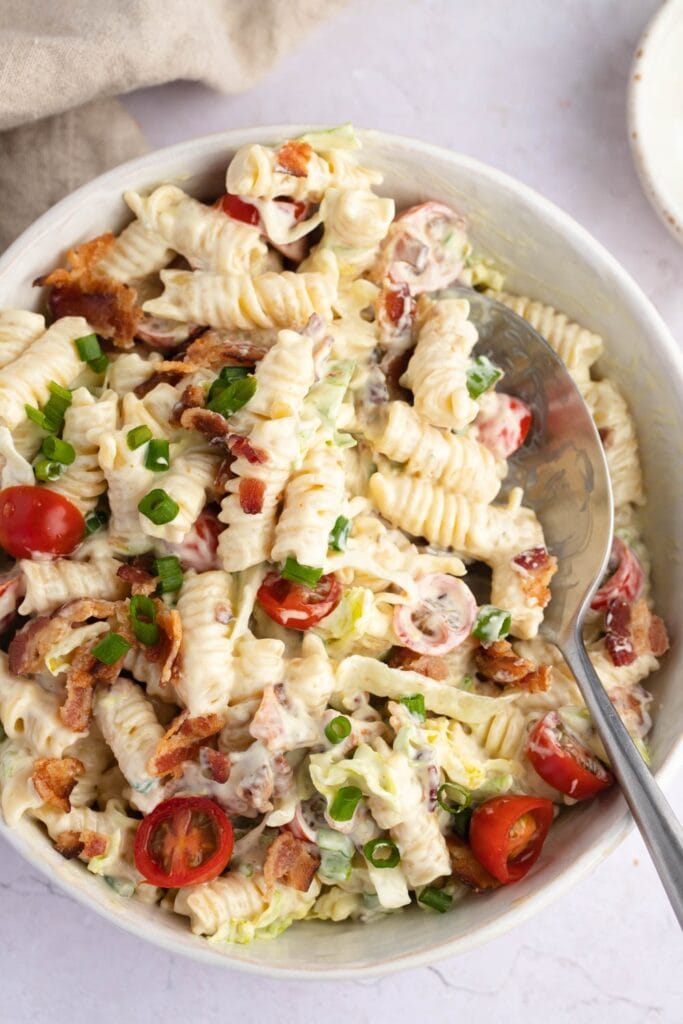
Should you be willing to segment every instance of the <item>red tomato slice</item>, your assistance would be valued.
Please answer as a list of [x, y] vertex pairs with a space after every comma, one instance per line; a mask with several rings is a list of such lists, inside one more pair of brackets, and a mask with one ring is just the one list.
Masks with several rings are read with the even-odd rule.
[[619, 537], [614, 537], [610, 560], [611, 574], [598, 590], [590, 605], [593, 610], [605, 610], [612, 599], [622, 599], [628, 604], [634, 603], [641, 592], [645, 576], [643, 567], [634, 552]]
[[470, 590], [461, 580], [443, 573], [433, 573], [422, 578], [418, 584], [418, 601], [414, 604], [397, 606], [394, 611], [393, 620], [394, 631], [401, 644], [418, 653], [439, 656], [447, 653], [462, 643], [469, 636], [477, 614], [476, 600]]
[[216, 513], [208, 509], [204, 509], [183, 541], [177, 544], [166, 543], [168, 550], [179, 558], [183, 571], [194, 570], [199, 573], [221, 568], [217, 555], [218, 537], [223, 527], [219, 522]]
[[493, 392], [487, 399], [486, 411], [482, 411], [475, 421], [479, 441], [491, 450], [496, 457], [506, 459], [521, 447], [528, 435], [533, 419], [530, 407], [520, 399], [500, 392]]
[[85, 524], [81, 512], [65, 497], [44, 487], [23, 485], [8, 488], [0, 492], [0, 546], [15, 558], [31, 558], [36, 554], [59, 556], [69, 555], [84, 538]]
[[526, 746], [527, 756], [539, 776], [551, 786], [576, 800], [589, 798], [612, 784], [614, 779], [612, 774], [597, 757], [592, 754], [568, 728], [556, 711], [550, 711], [539, 721], [529, 735]]
[[136, 834], [134, 856], [136, 866], [148, 882], [159, 887], [176, 888], [210, 881], [222, 872], [230, 860], [234, 843], [233, 829], [230, 820], [219, 806], [207, 797], [181, 797], [165, 800], [142, 820]]
[[539, 857], [553, 819], [553, 805], [551, 800], [523, 795], [513, 796], [505, 795], [488, 800], [476, 809], [471, 819], [469, 839], [472, 850], [479, 862], [502, 884], [510, 884], [524, 877]]
[[310, 588], [284, 579], [274, 570], [266, 576], [257, 594], [257, 599], [269, 617], [279, 624], [292, 629], [307, 630], [331, 613], [339, 602], [342, 592], [342, 586], [332, 574], [321, 577], [315, 587]]
[[214, 203], [214, 207], [234, 219], [255, 226], [260, 226], [261, 219], [258, 209], [253, 205], [237, 196], [227, 193], [222, 196]]

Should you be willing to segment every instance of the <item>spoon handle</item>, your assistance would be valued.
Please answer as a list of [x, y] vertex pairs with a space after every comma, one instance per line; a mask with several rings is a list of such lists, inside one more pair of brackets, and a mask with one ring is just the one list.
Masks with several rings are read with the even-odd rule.
[[683, 828], [633, 742], [593, 667], [577, 629], [572, 637], [562, 645], [563, 654], [576, 679], [626, 801], [645, 842], [680, 925], [683, 929]]

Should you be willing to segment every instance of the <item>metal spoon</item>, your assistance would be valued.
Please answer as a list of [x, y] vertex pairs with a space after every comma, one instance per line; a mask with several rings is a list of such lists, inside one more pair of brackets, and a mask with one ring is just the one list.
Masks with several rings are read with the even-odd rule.
[[640, 830], [677, 917], [683, 928], [683, 830], [617, 713], [589, 659], [583, 639], [584, 618], [609, 560], [613, 530], [613, 503], [610, 479], [600, 438], [592, 418], [566, 367], [545, 340], [525, 321], [503, 305], [467, 288], [448, 288], [448, 294], [466, 299], [470, 304], [470, 318], [479, 332], [478, 352], [484, 353], [505, 371], [505, 390], [529, 403], [535, 416], [531, 439], [512, 460], [506, 483], [524, 488], [526, 504], [535, 510], [545, 532], [548, 549], [558, 557], [559, 569], [552, 582], [552, 599], [547, 608], [541, 633], [561, 651], [576, 680], [636, 824]]

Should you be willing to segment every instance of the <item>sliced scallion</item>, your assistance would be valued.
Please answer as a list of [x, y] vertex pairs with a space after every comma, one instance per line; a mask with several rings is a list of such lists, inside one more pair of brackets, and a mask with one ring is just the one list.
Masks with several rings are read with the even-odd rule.
[[131, 623], [136, 636], [145, 645], [154, 645], [159, 640], [159, 627], [156, 621], [156, 608], [153, 600], [149, 596], [137, 594], [133, 596], [130, 601], [129, 612]]
[[330, 534], [328, 543], [330, 548], [341, 552], [346, 550], [347, 543], [351, 525], [349, 520], [345, 517], [340, 515], [336, 520]]
[[283, 579], [311, 588], [315, 587], [323, 573], [323, 569], [300, 564], [296, 559], [290, 556], [285, 561], [284, 565], [281, 570], [281, 575]]
[[211, 410], [227, 418], [247, 404], [257, 391], [257, 382], [255, 376], [248, 376], [243, 378], [238, 378], [219, 390], [217, 394], [210, 400], [207, 407]]
[[420, 720], [424, 721], [426, 714], [425, 699], [423, 694], [419, 693], [414, 695], [401, 698], [400, 703], [404, 705], [410, 712], [413, 715]]
[[144, 463], [146, 468], [154, 472], [163, 472], [169, 469], [170, 465], [170, 445], [168, 440], [162, 439], [153, 439], [149, 441]]
[[472, 399], [476, 399], [494, 386], [496, 382], [502, 378], [503, 374], [502, 370], [493, 364], [487, 356], [481, 355], [474, 358], [467, 369], [466, 380], [468, 392]]
[[462, 810], [470, 806], [472, 799], [471, 791], [459, 784], [454, 782], [445, 782], [437, 789], [437, 802], [441, 808], [450, 814], [457, 814]]
[[400, 861], [400, 854], [397, 846], [392, 840], [385, 838], [379, 837], [364, 843], [363, 852], [365, 857], [374, 868], [392, 868], [397, 866]]
[[98, 337], [95, 333], [94, 333], [75, 339], [75, 343], [79, 356], [83, 361], [88, 363], [102, 355], [102, 352]]
[[130, 450], [135, 450], [151, 440], [153, 436], [150, 428], [145, 425], [140, 425], [129, 430], [126, 435], [126, 441], [127, 445]]
[[44, 482], [55, 481], [60, 477], [64, 467], [61, 463], [49, 460], [43, 457], [38, 457], [33, 464], [34, 474], [37, 480]]
[[109, 365], [109, 359], [104, 353], [98, 357], [92, 360], [88, 364], [93, 371], [98, 374], [104, 373]]
[[480, 608], [471, 634], [487, 644], [492, 643], [508, 635], [511, 627], [511, 614], [507, 611], [488, 604]]
[[332, 820], [342, 822], [351, 820], [362, 797], [362, 792], [357, 786], [344, 786], [339, 789], [336, 794], [329, 809], [329, 816]]
[[175, 519], [179, 511], [179, 505], [162, 488], [155, 488], [143, 497], [138, 504], [138, 511], [156, 525], [163, 525]]
[[179, 590], [183, 582], [183, 574], [178, 556], [164, 556], [154, 560], [154, 574], [159, 577], [158, 591], [162, 594], [165, 593], [171, 593]]
[[451, 895], [443, 891], [431, 886], [427, 886], [421, 892], [418, 897], [418, 902], [422, 903], [423, 905], [440, 913], [445, 913], [451, 908], [453, 900]]
[[95, 511], [89, 513], [85, 516], [86, 536], [88, 536], [105, 526], [107, 521], [106, 516], [102, 513]]
[[473, 808], [470, 806], [461, 809], [452, 815], [451, 824], [452, 829], [461, 839], [466, 840], [468, 839], [471, 820], [473, 813]]
[[348, 717], [340, 715], [332, 719], [326, 726], [324, 731], [327, 738], [332, 744], [337, 744], [347, 737], [351, 732], [351, 723]]
[[92, 656], [105, 665], [112, 665], [117, 661], [130, 649], [131, 645], [124, 637], [119, 634], [114, 632], [109, 632], [92, 650]]
[[74, 447], [68, 442], [62, 440], [53, 435], [44, 438], [41, 448], [42, 454], [48, 459], [53, 460], [64, 465], [69, 465], [74, 462], [76, 455]]

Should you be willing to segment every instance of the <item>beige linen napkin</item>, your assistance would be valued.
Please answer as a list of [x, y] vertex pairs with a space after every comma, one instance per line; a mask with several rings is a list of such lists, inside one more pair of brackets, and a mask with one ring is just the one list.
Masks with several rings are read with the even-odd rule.
[[325, 18], [339, 11], [349, 0], [67, 0], [1, 0], [0, 13], [0, 251], [41, 212], [66, 193], [106, 169], [146, 150], [145, 140], [134, 120], [112, 96], [130, 90], [177, 79], [196, 80], [227, 93], [248, 90], [277, 60]]

